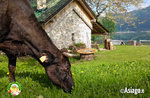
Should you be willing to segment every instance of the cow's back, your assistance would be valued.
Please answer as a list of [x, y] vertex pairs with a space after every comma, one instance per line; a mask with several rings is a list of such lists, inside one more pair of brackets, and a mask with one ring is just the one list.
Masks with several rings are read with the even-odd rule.
[[7, 11], [8, 5], [8, 0], [0, 0], [0, 42], [6, 37], [9, 32], [9, 23], [10, 25], [9, 21], [10, 21], [8, 14], [7, 16], [8, 9]]

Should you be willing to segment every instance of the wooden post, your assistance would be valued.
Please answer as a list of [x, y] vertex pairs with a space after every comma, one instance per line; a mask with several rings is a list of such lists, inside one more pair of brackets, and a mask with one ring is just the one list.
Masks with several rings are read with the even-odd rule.
[[110, 50], [113, 50], [114, 48], [113, 44], [111, 43], [113, 42], [109, 42], [110, 44]]
[[107, 35], [104, 35], [104, 40], [107, 39]]
[[134, 46], [136, 46], [136, 40], [134, 40], [133, 43]]
[[108, 36], [104, 35], [104, 48], [107, 49], [106, 45], [107, 47], [106, 43], [107, 45], [106, 41], [107, 37]]
[[110, 39], [105, 39], [104, 42], [104, 47], [105, 49], [109, 49], [109, 45]]
[[139, 45], [142, 45], [141, 40], [139, 40]]

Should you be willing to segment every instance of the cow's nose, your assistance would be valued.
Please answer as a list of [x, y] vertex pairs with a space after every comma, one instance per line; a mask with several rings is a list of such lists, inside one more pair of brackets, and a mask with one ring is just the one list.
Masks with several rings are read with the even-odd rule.
[[72, 89], [75, 87], [73, 86], [69, 87], [66, 89], [64, 89], [62, 90], [66, 93], [70, 93], [71, 95]]

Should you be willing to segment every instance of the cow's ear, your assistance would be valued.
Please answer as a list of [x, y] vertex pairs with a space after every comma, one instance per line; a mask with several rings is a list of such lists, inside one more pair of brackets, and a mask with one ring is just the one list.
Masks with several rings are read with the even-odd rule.
[[42, 53], [40, 59], [40, 60], [43, 64], [44, 62], [48, 62], [48, 55], [46, 53]]
[[53, 55], [48, 53], [42, 53], [40, 59], [41, 62], [44, 63], [49, 63], [53, 61], [54, 59]]

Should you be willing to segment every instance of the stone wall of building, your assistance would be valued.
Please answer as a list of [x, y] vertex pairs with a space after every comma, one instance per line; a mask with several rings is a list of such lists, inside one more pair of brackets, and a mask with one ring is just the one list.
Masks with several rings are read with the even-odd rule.
[[[83, 12], [81, 12], [81, 11], [77, 5], [78, 4], [73, 3], [67, 6], [60, 14], [56, 15], [57, 16], [53, 18], [52, 22], [47, 23], [44, 27], [44, 28], [49, 36], [57, 47], [60, 49], [64, 48], [68, 48], [69, 46], [74, 44], [75, 43], [85, 43], [88, 49], [89, 48], [91, 47], [91, 30], [92, 26], [90, 21], [85, 16]], [[86, 19], [88, 20], [83, 20]]]

